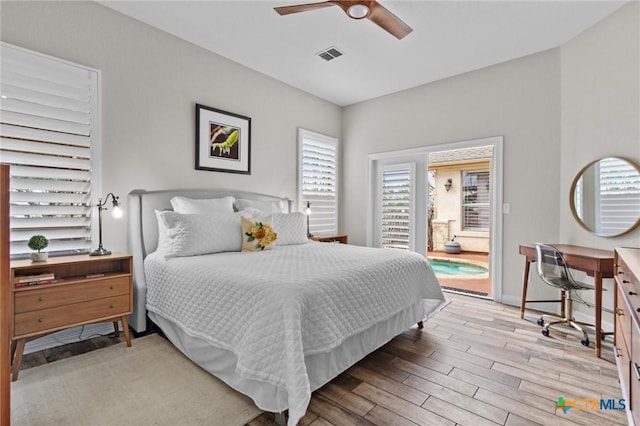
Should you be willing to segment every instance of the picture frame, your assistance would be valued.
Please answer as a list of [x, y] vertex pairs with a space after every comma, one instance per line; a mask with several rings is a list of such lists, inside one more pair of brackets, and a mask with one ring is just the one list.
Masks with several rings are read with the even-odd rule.
[[195, 170], [201, 170], [245, 174], [250, 174], [251, 166], [250, 156], [251, 144], [251, 118], [196, 103], [196, 129]]

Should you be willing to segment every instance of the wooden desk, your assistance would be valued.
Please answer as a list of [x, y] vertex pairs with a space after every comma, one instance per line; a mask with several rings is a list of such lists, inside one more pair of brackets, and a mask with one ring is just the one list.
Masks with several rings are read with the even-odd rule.
[[[555, 247], [562, 253], [568, 266], [573, 269], [585, 272], [590, 276], [594, 276], [595, 296], [595, 355], [600, 358], [601, 350], [601, 343], [603, 335], [613, 333], [603, 333], [601, 326], [602, 324], [602, 278], [614, 278], [614, 255], [613, 251], [603, 250], [570, 245], [556, 244], [551, 244]], [[521, 244], [519, 248], [519, 253], [526, 257], [524, 273], [522, 298], [521, 307], [521, 318], [525, 317], [524, 316], [525, 303], [538, 303], [546, 301], [527, 300], [527, 291], [529, 276], [530, 264], [536, 260], [536, 253], [535, 244]], [[564, 304], [561, 312], [564, 314]]]

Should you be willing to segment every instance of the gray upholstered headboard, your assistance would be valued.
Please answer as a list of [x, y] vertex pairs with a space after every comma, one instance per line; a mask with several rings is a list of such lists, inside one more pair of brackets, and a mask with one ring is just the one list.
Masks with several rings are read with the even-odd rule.
[[249, 192], [229, 190], [182, 189], [156, 191], [134, 190], [128, 194], [128, 249], [133, 258], [133, 263], [134, 309], [129, 318], [129, 324], [138, 332], [146, 331], [146, 283], [143, 262], [147, 255], [156, 249], [158, 238], [158, 228], [155, 210], [168, 210], [172, 209], [170, 201], [174, 196], [182, 196], [196, 199], [217, 198], [232, 196], [238, 199], [246, 199], [260, 201], [280, 201], [284, 212], [291, 212], [292, 204], [291, 199]]

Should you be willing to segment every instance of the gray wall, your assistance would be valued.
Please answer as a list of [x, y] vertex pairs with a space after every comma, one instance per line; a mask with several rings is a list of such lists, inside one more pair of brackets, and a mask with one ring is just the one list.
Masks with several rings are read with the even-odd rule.
[[520, 294], [523, 260], [518, 253], [518, 243], [542, 240], [553, 241], [558, 238], [559, 227], [557, 183], [560, 177], [560, 56], [556, 49], [447, 79], [345, 108], [343, 138], [345, 142], [343, 149], [343, 201], [341, 209], [341, 227], [350, 234], [350, 242], [364, 243], [366, 236], [366, 224], [363, 217], [363, 208], [367, 202], [367, 154], [403, 148], [419, 147], [500, 135], [504, 136], [504, 202], [511, 203], [511, 214], [503, 217], [503, 253], [503, 281], [504, 293], [514, 297]]
[[[341, 109], [337, 106], [277, 81], [93, 2], [21, 2], [1, 1], [0, 39], [5, 42], [95, 68], [102, 72], [102, 142], [103, 194], [114, 192], [124, 200], [131, 189], [193, 188], [233, 188], [296, 198], [297, 126], [337, 137], [341, 134]], [[195, 102], [252, 118], [252, 148], [251, 176], [195, 170]], [[112, 250], [126, 250], [126, 220], [116, 221], [106, 214], [104, 246]]]
[[561, 129], [560, 197], [561, 217], [560, 239], [566, 243], [612, 249], [617, 246], [640, 246], [640, 229], [621, 237], [605, 238], [592, 235], [579, 226], [572, 216], [569, 207], [569, 191], [575, 175], [589, 162], [608, 156], [623, 156], [640, 164], [640, 3], [632, 2], [561, 47], [562, 108]]
[[[632, 2], [561, 47], [561, 113], [561, 150], [559, 195], [560, 199], [560, 232], [558, 240], [564, 243], [606, 249], [624, 246], [640, 247], [640, 228], [621, 237], [605, 238], [591, 234], [578, 225], [571, 213], [569, 203], [570, 187], [576, 174], [589, 162], [608, 156], [626, 157], [640, 164], [640, 3]], [[611, 310], [613, 305], [613, 279], [604, 280], [603, 304]], [[588, 282], [593, 281], [583, 274], [575, 274], [578, 279]], [[579, 311], [589, 311], [582, 305], [577, 305]], [[585, 294], [586, 300], [593, 300], [592, 294]], [[611, 315], [604, 315], [604, 320], [611, 321]]]
[[[559, 48], [447, 79], [344, 108], [343, 119], [343, 201], [341, 207], [341, 227], [355, 244], [364, 244], [366, 237], [366, 222], [363, 217], [368, 195], [368, 154], [406, 148], [420, 147], [498, 135], [504, 135], [504, 202], [511, 204], [511, 214], [503, 217], [503, 258], [498, 260], [502, 265], [504, 302], [518, 305], [521, 292], [523, 260], [518, 253], [519, 243], [540, 241], [566, 243], [610, 249], [623, 245], [640, 246], [640, 229], [624, 237], [606, 239], [592, 235], [575, 224], [569, 208], [569, 188], [574, 176], [587, 163], [600, 157], [617, 155], [640, 161], [639, 106], [639, 15], [637, 2], [632, 2]], [[534, 275], [533, 295], [550, 292]]]

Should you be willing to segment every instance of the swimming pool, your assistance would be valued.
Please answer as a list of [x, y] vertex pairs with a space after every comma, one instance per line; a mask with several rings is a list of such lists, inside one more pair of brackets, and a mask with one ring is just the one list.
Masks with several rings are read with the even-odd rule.
[[436, 275], [439, 276], [458, 276], [462, 275], [469, 276], [479, 275], [488, 273], [487, 269], [483, 267], [467, 263], [461, 263], [454, 260], [445, 260], [429, 259], [428, 262]]

